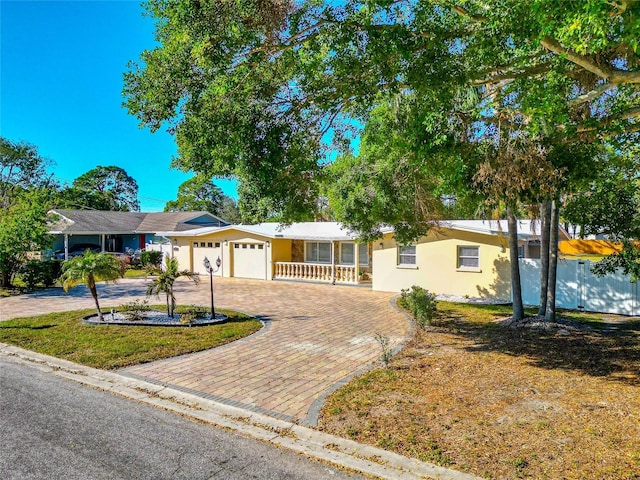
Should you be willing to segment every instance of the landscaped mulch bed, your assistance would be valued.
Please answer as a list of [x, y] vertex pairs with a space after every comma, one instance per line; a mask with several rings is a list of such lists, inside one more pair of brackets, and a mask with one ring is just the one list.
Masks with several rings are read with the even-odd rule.
[[422, 332], [392, 361], [390, 368], [375, 370], [354, 380], [329, 398], [321, 416], [321, 429], [411, 456], [489, 478], [610, 479], [640, 479], [640, 324], [631, 322], [608, 326], [597, 323], [598, 315], [562, 314], [571, 326], [589, 321], [588, 328], [537, 329], [508, 327], [496, 321], [509, 315], [508, 307], [459, 305], [440, 302], [441, 313], [436, 325]]

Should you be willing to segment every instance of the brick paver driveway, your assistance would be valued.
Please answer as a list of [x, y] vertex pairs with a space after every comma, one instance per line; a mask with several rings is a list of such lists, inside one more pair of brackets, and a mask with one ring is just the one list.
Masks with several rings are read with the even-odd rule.
[[[287, 418], [314, 424], [318, 410], [325, 396], [353, 374], [376, 361], [380, 354], [380, 347], [373, 337], [377, 332], [389, 337], [393, 346], [401, 343], [410, 333], [410, 324], [406, 317], [394, 309], [390, 302], [393, 294], [372, 291], [365, 288], [299, 283], [215, 278], [216, 306], [238, 310], [258, 316], [266, 321], [266, 328], [251, 337], [210, 350], [133, 367], [121, 371], [124, 375], [136, 376], [208, 397]], [[0, 299], [0, 319], [53, 311], [93, 307], [93, 301], [84, 287], [73, 289], [68, 296], [56, 289], [25, 296]], [[114, 285], [100, 285], [100, 297], [105, 307], [118, 305], [144, 295], [144, 280], [126, 280]], [[209, 305], [209, 283], [204, 279], [200, 286], [180, 279], [176, 284], [176, 296], [179, 303]]]

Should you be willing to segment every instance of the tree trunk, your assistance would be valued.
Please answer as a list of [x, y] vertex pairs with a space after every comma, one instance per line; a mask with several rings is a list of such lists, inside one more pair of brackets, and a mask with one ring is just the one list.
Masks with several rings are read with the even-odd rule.
[[7, 270], [2, 270], [0, 273], [0, 286], [4, 287], [5, 288], [9, 288], [11, 285], [10, 278], [10, 274]]
[[555, 313], [556, 295], [557, 261], [558, 257], [558, 242], [559, 220], [559, 205], [557, 199], [552, 202], [550, 227], [549, 256], [549, 266], [547, 296], [547, 303], [546, 307], [545, 320], [551, 322], [555, 321], [556, 311]]
[[508, 224], [509, 240], [510, 260], [512, 299], [513, 299], [513, 320], [520, 320], [524, 318], [524, 311], [522, 297], [518, 252], [517, 221], [513, 211], [510, 207], [507, 211]]
[[167, 291], [166, 295], [166, 299], [167, 313], [170, 318], [174, 318], [173, 317], [170, 307], [169, 294]]
[[551, 201], [544, 201], [540, 206], [541, 232], [540, 257], [541, 261], [540, 280], [540, 300], [538, 314], [540, 316], [545, 316], [547, 308], [547, 295], [549, 275], [549, 257], [551, 214]]
[[90, 282], [89, 287], [90, 291], [95, 303], [97, 310], [98, 314], [98, 318], [100, 322], [104, 321], [102, 312], [99, 305], [97, 290], [95, 282]]

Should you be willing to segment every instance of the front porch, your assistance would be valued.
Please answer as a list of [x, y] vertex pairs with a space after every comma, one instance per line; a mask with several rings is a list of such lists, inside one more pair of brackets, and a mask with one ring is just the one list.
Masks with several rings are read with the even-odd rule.
[[351, 284], [370, 283], [369, 276], [363, 272], [358, 275], [356, 271], [356, 267], [352, 265], [336, 265], [296, 262], [274, 262], [274, 279], [320, 282], [336, 284]]
[[353, 285], [371, 283], [371, 266], [369, 245], [361, 244], [351, 241], [309, 241], [293, 240], [291, 244], [291, 261], [273, 261], [273, 279], [316, 282]]

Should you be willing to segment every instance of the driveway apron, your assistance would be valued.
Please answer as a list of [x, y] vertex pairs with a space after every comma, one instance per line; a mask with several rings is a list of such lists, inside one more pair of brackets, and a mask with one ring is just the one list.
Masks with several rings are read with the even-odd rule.
[[[317, 422], [317, 414], [325, 396], [350, 377], [375, 362], [381, 354], [380, 346], [374, 337], [377, 332], [388, 337], [392, 347], [398, 345], [409, 336], [411, 328], [409, 320], [391, 305], [392, 293], [374, 292], [366, 288], [287, 282], [215, 278], [215, 306], [240, 311], [257, 316], [265, 322], [265, 328], [250, 337], [210, 350], [127, 368], [120, 373], [176, 388], [227, 403], [312, 425]], [[36, 294], [0, 299], [0, 320], [41, 313], [92, 307], [94, 303], [85, 288], [75, 288], [72, 295], [66, 295], [59, 289], [50, 289]], [[99, 295], [104, 307], [116, 306], [143, 296], [146, 289], [144, 280], [124, 280], [116, 285], [101, 285]], [[176, 282], [177, 303], [209, 305], [209, 281], [197, 285], [181, 279]]]

